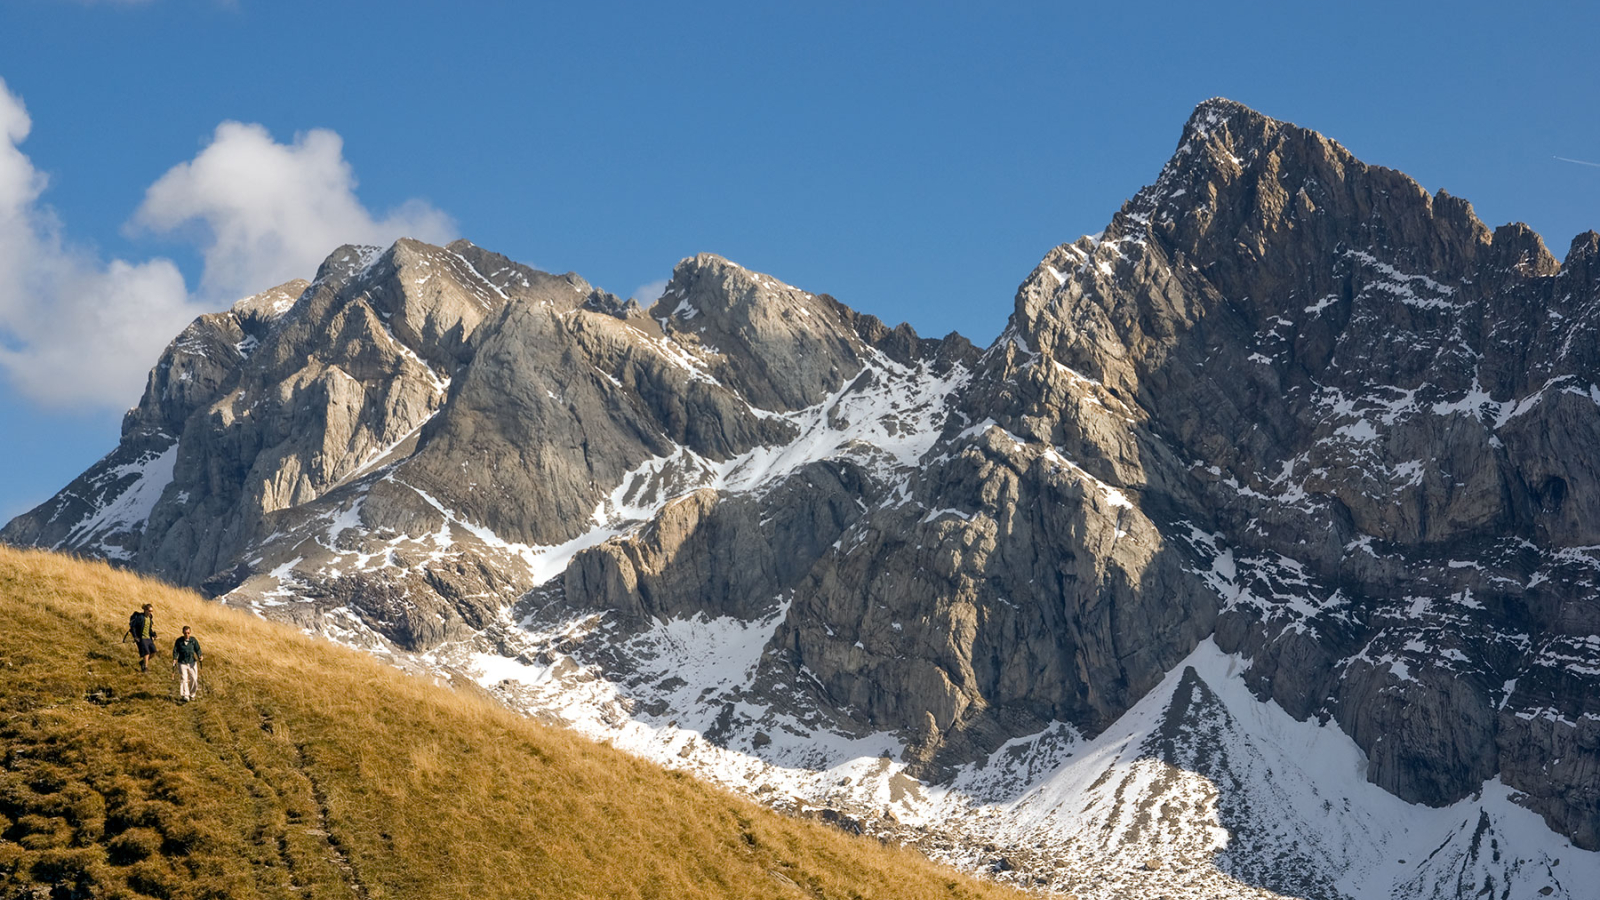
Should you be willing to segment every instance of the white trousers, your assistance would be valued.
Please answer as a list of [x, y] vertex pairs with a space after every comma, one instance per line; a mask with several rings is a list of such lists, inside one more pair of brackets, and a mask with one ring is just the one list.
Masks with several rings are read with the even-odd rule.
[[179, 664], [180, 676], [180, 697], [184, 700], [191, 700], [198, 691], [199, 683], [198, 663], [192, 664]]

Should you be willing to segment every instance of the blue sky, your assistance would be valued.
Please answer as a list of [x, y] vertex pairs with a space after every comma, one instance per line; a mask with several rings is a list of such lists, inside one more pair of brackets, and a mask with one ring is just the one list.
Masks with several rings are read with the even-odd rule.
[[[546, 270], [570, 271], [623, 296], [665, 278], [680, 257], [708, 250], [930, 335], [957, 330], [983, 344], [1002, 328], [1016, 285], [1051, 246], [1100, 229], [1118, 205], [1158, 173], [1194, 103], [1218, 94], [1333, 136], [1364, 158], [1470, 199], [1486, 222], [1528, 221], [1561, 256], [1574, 233], [1600, 226], [1600, 55], [1592, 50], [1600, 13], [1593, 3], [1492, 3], [1188, 4], [948, 3], [664, 4], [312, 3], [293, 0], [6, 0], [0, 4], [0, 79], [25, 119], [1, 120], [0, 255], [0, 521], [44, 499], [115, 444], [119, 419], [169, 335], [195, 312], [218, 307], [285, 271], [310, 276], [309, 246], [409, 230], [437, 238], [460, 236]], [[12, 222], [5, 220], [5, 154], [14, 173]]]

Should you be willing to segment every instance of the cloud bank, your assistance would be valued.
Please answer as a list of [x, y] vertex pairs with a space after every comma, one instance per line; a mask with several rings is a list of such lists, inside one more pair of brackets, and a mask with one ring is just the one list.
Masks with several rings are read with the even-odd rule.
[[19, 148], [32, 128], [23, 102], [0, 81], [0, 368], [15, 389], [35, 402], [52, 407], [125, 407], [138, 400], [146, 373], [168, 341], [194, 317], [296, 277], [310, 277], [326, 254], [342, 243], [386, 244], [403, 235], [440, 243], [452, 236], [453, 224], [445, 214], [416, 200], [379, 219], [368, 211], [355, 196], [356, 180], [335, 132], [319, 129], [297, 136], [291, 144], [278, 144], [262, 126], [224, 121], [198, 156], [171, 169], [149, 188], [129, 227], [134, 232], [174, 233], [195, 239], [204, 264], [197, 289], [191, 293], [178, 267], [168, 259], [104, 261], [91, 250], [68, 242], [58, 219], [40, 200], [48, 181]]

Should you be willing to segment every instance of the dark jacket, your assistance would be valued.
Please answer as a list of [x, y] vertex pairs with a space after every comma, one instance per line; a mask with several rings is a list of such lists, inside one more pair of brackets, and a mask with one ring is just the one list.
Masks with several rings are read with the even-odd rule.
[[172, 658], [182, 665], [189, 665], [198, 662], [202, 654], [199, 642], [195, 637], [179, 637], [175, 642]]
[[134, 638], [140, 638], [153, 639], [156, 635], [153, 613], [147, 613], [140, 611], [130, 615], [129, 630]]

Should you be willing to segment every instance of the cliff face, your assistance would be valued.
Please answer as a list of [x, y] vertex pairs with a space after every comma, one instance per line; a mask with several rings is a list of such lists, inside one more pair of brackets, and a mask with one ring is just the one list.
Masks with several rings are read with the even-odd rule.
[[[1496, 784], [1579, 847], [1600, 850], [1600, 602], [1595, 601], [1600, 523], [1600, 235], [1580, 235], [1560, 264], [1523, 225], [1487, 230], [1465, 202], [1359, 160], [1325, 137], [1217, 99], [1197, 108], [1161, 176], [1117, 213], [1103, 233], [1054, 248], [1020, 287], [1008, 328], [981, 354], [958, 336], [929, 340], [709, 254], [684, 260], [651, 310], [465, 244], [340, 248], [310, 284], [290, 283], [190, 325], [161, 359], [116, 451], [49, 502], [9, 524], [0, 538], [111, 558], [422, 665], [541, 672], [484, 681], [528, 709], [573, 721], [585, 703], [598, 730], [645, 723], [683, 760], [746, 756], [820, 772], [855, 754], [894, 750], [875, 777], [958, 786], [1024, 743], [1037, 754], [1120, 732], [1139, 703], [1173, 700], [1134, 757], [1244, 786], [1233, 758], [1272, 776], [1263, 750], [1208, 751], [1195, 735], [1247, 735], [1249, 718], [1215, 699], [1232, 678], [1297, 721], [1342, 730], [1361, 755], [1365, 779], [1407, 802], [1454, 809]], [[1266, 888], [1346, 897], [1357, 862], [1246, 860], [1221, 867]], [[1264, 827], [1227, 801], [1195, 813], [1239, 836]], [[1487, 808], [1455, 879], [1490, 856], [1481, 835], [1510, 827]], [[1431, 867], [1393, 881], [1456, 897]], [[1505, 888], [1532, 869], [1472, 870]], [[1225, 676], [1191, 663], [1208, 653], [1230, 656]]]
[[1595, 489], [1592, 447], [1599, 419], [1594, 328], [1600, 297], [1594, 233], [1579, 236], [1560, 265], [1523, 225], [1488, 231], [1456, 197], [1429, 195], [1398, 173], [1363, 165], [1332, 141], [1225, 102], [1198, 109], [1171, 164], [1114, 221], [1101, 240], [1056, 249], [1021, 292], [1014, 327], [1042, 353], [1103, 383], [1141, 409], [1144, 506], [1163, 511], [1169, 538], [1189, 543], [1226, 601], [1215, 630], [1220, 647], [1251, 659], [1250, 685], [1298, 718], [1332, 715], [1370, 757], [1370, 779], [1407, 800], [1440, 806], [1470, 795], [1496, 774], [1582, 847], [1600, 847], [1594, 692], [1581, 685], [1592, 676], [1597, 606], [1592, 599]]

